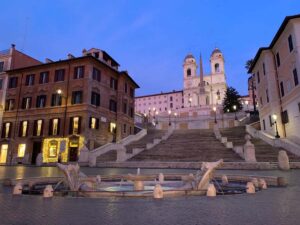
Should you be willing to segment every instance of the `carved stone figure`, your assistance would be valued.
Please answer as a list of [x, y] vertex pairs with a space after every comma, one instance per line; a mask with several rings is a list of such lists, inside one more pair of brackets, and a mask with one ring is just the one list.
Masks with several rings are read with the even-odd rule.
[[23, 187], [21, 183], [18, 183], [14, 186], [13, 191], [13, 195], [21, 195], [22, 193]]
[[45, 198], [49, 198], [53, 197], [53, 189], [52, 185], [47, 185], [43, 192], [43, 197]]
[[83, 184], [80, 180], [80, 172], [79, 170], [80, 168], [78, 164], [72, 165], [74, 164], [65, 165], [58, 163], [57, 162], [57, 167], [63, 171], [65, 178], [67, 182], [66, 182], [69, 187], [71, 191], [77, 191], [79, 190], [81, 185]]
[[158, 179], [160, 183], [164, 182], [164, 177], [163, 173], [159, 173]]
[[163, 197], [163, 190], [160, 184], [156, 184], [153, 191], [153, 197], [156, 199], [162, 199]]
[[249, 194], [254, 194], [255, 192], [255, 187], [253, 183], [251, 182], [247, 182], [246, 188], [246, 192]]
[[216, 189], [214, 185], [214, 183], [213, 185], [212, 183], [208, 185], [208, 187], [206, 195], [209, 197], [215, 197], [216, 195]]
[[246, 144], [244, 146], [244, 157], [246, 162], [256, 162], [257, 160], [256, 161], [255, 150], [255, 146], [251, 143], [250, 138], [251, 140], [251, 136], [247, 134], [246, 136], [245, 134]]

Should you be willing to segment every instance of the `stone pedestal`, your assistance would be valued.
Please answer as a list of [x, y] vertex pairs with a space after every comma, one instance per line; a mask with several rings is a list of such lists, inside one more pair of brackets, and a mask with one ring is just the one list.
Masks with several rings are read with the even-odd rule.
[[279, 150], [278, 159], [278, 165], [279, 169], [284, 170], [288, 170], [290, 169], [289, 158], [286, 152], [287, 151], [282, 150], [280, 152]]
[[137, 191], [143, 191], [144, 189], [144, 185], [143, 181], [136, 180], [135, 182], [134, 180], [134, 190]]
[[163, 197], [163, 190], [160, 184], [156, 184], [153, 191], [153, 197], [156, 199], [162, 199]]
[[252, 182], [248, 182], [246, 186], [246, 192], [249, 194], [254, 194], [255, 192], [255, 187], [253, 183]]

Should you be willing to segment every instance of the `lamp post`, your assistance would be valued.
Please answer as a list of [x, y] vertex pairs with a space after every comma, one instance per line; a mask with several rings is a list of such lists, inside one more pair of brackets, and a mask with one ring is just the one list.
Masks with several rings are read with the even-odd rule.
[[67, 97], [63, 95], [63, 93], [61, 89], [58, 89], [56, 92], [58, 95], [66, 100], [64, 113], [64, 117], [63, 130], [63, 138], [65, 135], [65, 128], [66, 122], [67, 108]]
[[171, 126], [171, 110], [168, 111], [169, 119], [169, 126]]
[[216, 111], [216, 107], [213, 107], [213, 109], [215, 116], [215, 124], [217, 124]]
[[245, 103], [247, 107], [247, 111], [248, 111], [248, 107], [249, 101], [247, 100], [246, 99]]
[[273, 114], [272, 117], [274, 121], [276, 132], [275, 138], [280, 138], [278, 131], [277, 122], [277, 115], [275, 114]]
[[189, 103], [191, 108], [192, 98], [189, 98]]
[[236, 112], [237, 106], [235, 105], [233, 105], [233, 109], [235, 113], [235, 120], [237, 120], [237, 117]]
[[157, 118], [158, 114], [158, 111], [155, 112], [156, 116], [156, 121], [155, 122], [157, 126], [158, 124], [158, 116]]

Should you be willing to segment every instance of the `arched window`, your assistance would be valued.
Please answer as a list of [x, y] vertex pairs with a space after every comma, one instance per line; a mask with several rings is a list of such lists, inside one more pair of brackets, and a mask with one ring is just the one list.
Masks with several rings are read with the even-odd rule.
[[187, 76], [191, 76], [191, 69], [189, 67], [187, 70]]
[[217, 62], [215, 65], [215, 72], [218, 73], [220, 72], [220, 66]]

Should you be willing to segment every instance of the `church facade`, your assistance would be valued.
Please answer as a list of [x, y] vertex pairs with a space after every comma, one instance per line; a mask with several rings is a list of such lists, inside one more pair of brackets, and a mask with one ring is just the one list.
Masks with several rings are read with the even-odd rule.
[[[183, 61], [183, 90], [149, 95], [136, 97], [135, 100], [135, 105], [136, 113], [140, 113], [145, 114], [154, 113], [158, 114], [171, 111], [180, 113], [192, 108], [206, 111], [208, 111], [214, 106], [222, 105], [227, 86], [224, 66], [225, 64], [224, 58], [222, 52], [216, 48], [213, 51], [210, 57], [210, 74], [204, 74], [202, 58], [200, 55], [199, 65], [197, 65], [196, 59], [192, 54], [188, 54]], [[197, 71], [199, 66], [199, 72]]]

